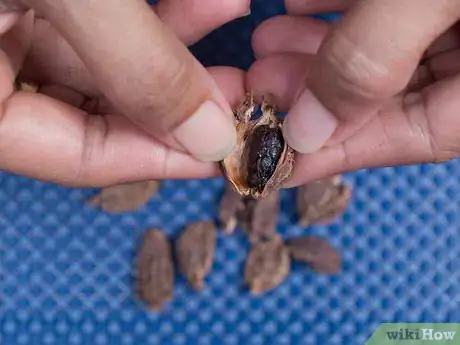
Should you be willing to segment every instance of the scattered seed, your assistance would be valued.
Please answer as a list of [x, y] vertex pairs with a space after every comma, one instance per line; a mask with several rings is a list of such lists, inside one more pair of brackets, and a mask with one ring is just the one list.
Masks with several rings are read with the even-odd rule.
[[189, 224], [178, 240], [176, 250], [176, 255], [180, 271], [185, 275], [189, 283], [194, 289], [199, 290], [204, 286], [204, 281], [212, 266], [214, 256], [216, 237], [214, 224], [209, 221], [202, 221]]
[[290, 260], [289, 253], [282, 240], [279, 236], [267, 241], [255, 243], [252, 247], [246, 261], [245, 272], [245, 281], [249, 288], [252, 294], [257, 295], [273, 289], [283, 282], [289, 273], [290, 271]]
[[173, 294], [174, 274], [173, 260], [171, 246], [168, 240], [161, 230], [153, 229], [149, 229], [145, 235], [138, 254], [138, 288], [139, 298], [150, 306], [151, 311], [157, 311], [161, 310], [164, 304], [172, 299]]
[[221, 200], [219, 218], [225, 234], [229, 234], [233, 233], [235, 229], [238, 225], [238, 216], [240, 212], [244, 209], [243, 198], [234, 188], [230, 183], [227, 183], [225, 187], [223, 196]]
[[341, 268], [342, 262], [340, 254], [329, 244], [322, 238], [314, 236], [302, 236], [286, 241], [286, 245], [293, 260], [305, 263], [306, 264], [318, 273], [325, 274], [333, 274], [338, 272]]
[[343, 213], [351, 197], [351, 188], [341, 181], [340, 176], [338, 175], [331, 178], [325, 179], [308, 183], [298, 188], [297, 201], [297, 207], [299, 218], [299, 223], [304, 227], [314, 224], [324, 224], [332, 221]]
[[280, 207], [279, 209], [280, 202], [279, 198], [280, 194], [278, 190], [275, 190], [265, 198], [261, 199], [255, 199], [247, 196], [244, 200], [244, 208], [240, 213], [240, 220], [244, 230], [251, 242], [261, 241], [270, 239], [276, 235], [276, 230]]
[[148, 202], [151, 197], [157, 193], [160, 183], [157, 181], [143, 181], [141, 182], [137, 182], [110, 186], [102, 189], [100, 193], [89, 200], [89, 203], [95, 206], [99, 206], [108, 213], [117, 213], [135, 211]]

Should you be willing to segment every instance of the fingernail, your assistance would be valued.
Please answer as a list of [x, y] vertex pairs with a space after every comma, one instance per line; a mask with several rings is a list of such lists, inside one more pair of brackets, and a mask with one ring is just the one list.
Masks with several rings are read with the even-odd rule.
[[174, 135], [177, 141], [193, 156], [203, 161], [218, 161], [224, 159], [229, 155], [236, 143], [236, 131], [232, 122], [214, 102], [210, 101], [205, 101], [195, 113], [174, 131]]
[[248, 16], [251, 15], [252, 11], [251, 13], [251, 8], [248, 8], [247, 12], [243, 14], [240, 18], [243, 18]]
[[320, 149], [331, 136], [335, 130], [338, 124], [338, 120], [319, 102], [310, 90], [305, 90], [299, 99], [287, 114], [283, 128], [283, 133], [288, 144], [295, 150], [301, 153], [313, 153]]

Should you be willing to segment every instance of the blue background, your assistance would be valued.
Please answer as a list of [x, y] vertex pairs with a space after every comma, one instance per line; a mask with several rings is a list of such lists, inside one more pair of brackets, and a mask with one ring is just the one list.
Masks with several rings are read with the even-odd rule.
[[[110, 215], [85, 205], [84, 201], [98, 190], [68, 189], [4, 173], [0, 176], [0, 345], [38, 344], [217, 344], [363, 344], [380, 322], [389, 321], [437, 322], [460, 321], [459, 216], [460, 186], [457, 174], [460, 162], [454, 161], [444, 164], [379, 169], [348, 174], [344, 177], [354, 188], [353, 198], [345, 214], [330, 226], [318, 226], [305, 229], [297, 227], [294, 211], [294, 190], [285, 190], [282, 194], [282, 214], [279, 221], [279, 231], [286, 237], [307, 233], [324, 236], [343, 253], [344, 267], [341, 274], [330, 277], [318, 276], [305, 268], [294, 266], [294, 271], [280, 287], [255, 299], [243, 288], [242, 269], [249, 245], [245, 237], [239, 232], [230, 237], [218, 236], [216, 259], [204, 290], [199, 295], [189, 289], [181, 276], [176, 281], [174, 300], [159, 314], [149, 313], [133, 297], [133, 262], [137, 245], [147, 227], [161, 227], [171, 237], [176, 236], [188, 222], [201, 219], [214, 219], [223, 187], [223, 179], [164, 182], [157, 196], [139, 211], [121, 215]], [[251, 63], [250, 34], [259, 21], [284, 11], [280, 1], [253, 1], [252, 15], [224, 26], [191, 49], [205, 65], [223, 64], [247, 68]]]

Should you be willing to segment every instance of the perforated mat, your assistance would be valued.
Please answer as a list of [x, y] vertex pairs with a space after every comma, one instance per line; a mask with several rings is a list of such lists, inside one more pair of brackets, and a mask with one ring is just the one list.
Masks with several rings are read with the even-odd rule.
[[[460, 162], [455, 161], [443, 164], [381, 169], [347, 174], [346, 179], [354, 188], [354, 196], [345, 214], [330, 226], [318, 226], [305, 230], [296, 225], [292, 190], [282, 192], [282, 213], [279, 224], [282, 235], [288, 237], [307, 232], [328, 238], [344, 255], [344, 267], [340, 274], [332, 277], [318, 276], [299, 266], [278, 289], [259, 297], [251, 297], [243, 287], [242, 266], [249, 247], [247, 240], [240, 232], [230, 237], [218, 236], [216, 259], [204, 290], [198, 294], [190, 289], [180, 277], [176, 281], [175, 296], [162, 313], [149, 313], [133, 297], [133, 260], [139, 239], [148, 227], [161, 227], [173, 238], [190, 221], [215, 217], [223, 186], [223, 179], [164, 182], [157, 196], [139, 211], [121, 215], [110, 215], [83, 204], [96, 190], [68, 189], [4, 173], [0, 177], [0, 345], [40, 344], [249, 344], [362, 344], [381, 322], [390, 321], [439, 322], [460, 321], [460, 269], [458, 265], [460, 253], [459, 215], [460, 189], [458, 174]], [[253, 1], [253, 15], [225, 26], [194, 47], [194, 52], [206, 65], [225, 64], [247, 68], [251, 62], [250, 35], [253, 27], [263, 19], [284, 11], [279, 1]]]

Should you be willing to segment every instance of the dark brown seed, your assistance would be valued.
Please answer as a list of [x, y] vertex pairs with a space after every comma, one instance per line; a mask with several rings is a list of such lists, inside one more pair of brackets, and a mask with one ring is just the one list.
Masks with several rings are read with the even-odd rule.
[[341, 181], [340, 175], [330, 178], [308, 183], [298, 188], [297, 201], [297, 210], [300, 218], [299, 223], [305, 227], [314, 224], [323, 224], [332, 221], [343, 213], [351, 197], [351, 188]]
[[203, 221], [189, 224], [178, 240], [176, 248], [176, 255], [180, 271], [185, 275], [190, 285], [197, 290], [201, 289], [204, 284], [204, 279], [211, 269], [213, 261], [215, 248], [216, 237], [214, 224], [209, 221]]
[[275, 190], [265, 198], [261, 199], [255, 199], [247, 196], [244, 200], [244, 208], [240, 213], [239, 219], [245, 232], [249, 238], [251, 242], [255, 242], [270, 239], [276, 235], [276, 228], [278, 219], [280, 202], [279, 199], [280, 194], [278, 190]]
[[342, 262], [340, 254], [322, 238], [314, 236], [302, 236], [286, 241], [286, 245], [293, 260], [299, 261], [306, 264], [318, 273], [327, 274], [333, 274], [338, 272], [341, 268]]
[[270, 178], [274, 172], [283, 150], [284, 146], [284, 139], [280, 127], [272, 128], [267, 125], [257, 127], [248, 139], [247, 148], [249, 151], [247, 157], [248, 161], [247, 164], [248, 174], [247, 179], [248, 187], [256, 190], [261, 193]]
[[138, 253], [138, 288], [139, 298], [150, 306], [151, 311], [157, 311], [161, 310], [164, 304], [172, 299], [173, 294], [174, 276], [174, 270], [171, 246], [168, 240], [161, 230], [151, 229], [146, 233], [142, 244]]
[[230, 183], [227, 183], [225, 187], [224, 193], [220, 205], [220, 215], [219, 213], [220, 222], [223, 228], [224, 233], [229, 234], [233, 233], [238, 224], [238, 215], [244, 207], [243, 201], [243, 197], [238, 193]]
[[111, 186], [102, 189], [99, 194], [89, 200], [89, 203], [95, 206], [99, 206], [104, 210], [110, 213], [117, 213], [122, 212], [135, 211], [148, 202], [151, 197], [157, 193], [159, 186], [159, 181], [143, 181], [141, 182], [130, 183]]
[[249, 288], [252, 294], [257, 295], [273, 289], [283, 282], [289, 273], [290, 271], [290, 260], [289, 253], [282, 240], [279, 236], [277, 236], [268, 241], [255, 243], [252, 247], [246, 261], [245, 270], [245, 281]]

